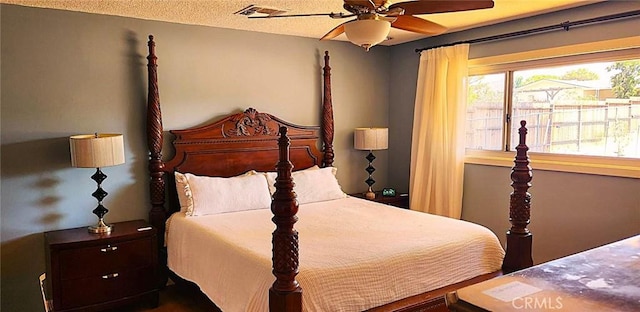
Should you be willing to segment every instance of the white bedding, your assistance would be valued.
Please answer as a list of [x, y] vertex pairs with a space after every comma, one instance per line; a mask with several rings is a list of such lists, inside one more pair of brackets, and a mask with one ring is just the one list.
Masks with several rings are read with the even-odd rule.
[[[349, 197], [342, 199], [301, 205], [298, 213], [299, 221], [294, 225], [299, 233], [300, 265], [297, 279], [303, 290], [303, 310], [308, 311], [360, 311], [441, 287], [500, 269], [504, 252], [496, 236], [489, 230], [473, 223], [392, 207], [361, 199]], [[268, 311], [268, 290], [275, 279], [272, 273], [272, 255], [271, 234], [276, 226], [271, 222], [272, 212], [268, 209], [246, 211], [194, 217], [188, 217], [176, 212], [169, 221], [167, 239], [169, 268], [183, 278], [195, 282], [208, 297], [224, 311]]]

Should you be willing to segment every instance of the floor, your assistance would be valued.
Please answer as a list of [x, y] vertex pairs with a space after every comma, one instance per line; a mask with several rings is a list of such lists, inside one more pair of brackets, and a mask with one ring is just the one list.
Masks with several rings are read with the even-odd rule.
[[124, 308], [119, 308], [109, 312], [172, 312], [176, 311], [185, 312], [219, 312], [220, 310], [203, 294], [196, 288], [183, 285], [172, 285], [166, 287], [160, 291], [158, 308], [150, 308], [144, 303]]

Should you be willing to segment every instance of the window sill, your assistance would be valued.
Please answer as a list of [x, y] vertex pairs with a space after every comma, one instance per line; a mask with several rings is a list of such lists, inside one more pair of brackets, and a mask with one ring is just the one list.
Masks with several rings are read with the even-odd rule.
[[[640, 160], [632, 158], [622, 158], [597, 156], [567, 155], [539, 153], [529, 152], [529, 158], [531, 163], [530, 166], [535, 170], [542, 170], [566, 172], [600, 175], [622, 177], [640, 179]], [[514, 163], [515, 152], [490, 151], [478, 150], [466, 150], [465, 163], [506, 167], [513, 167]]]

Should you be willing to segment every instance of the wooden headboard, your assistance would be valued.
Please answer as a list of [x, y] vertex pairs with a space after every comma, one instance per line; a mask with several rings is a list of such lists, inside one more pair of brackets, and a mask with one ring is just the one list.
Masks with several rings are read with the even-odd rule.
[[322, 166], [322, 155], [317, 147], [320, 137], [320, 127], [314, 126], [299, 126], [284, 121], [270, 114], [259, 112], [252, 107], [241, 113], [233, 114], [211, 124], [201, 127], [182, 130], [175, 130], [169, 131], [177, 137], [173, 142], [176, 152], [174, 157], [165, 164], [164, 171], [170, 174], [176, 171], [206, 176], [215, 176], [228, 177], [240, 174], [249, 170], [266, 171], [275, 171], [275, 166], [278, 161], [278, 131], [281, 126], [286, 126], [288, 130], [288, 135], [291, 140], [290, 157], [295, 169], [303, 169], [315, 165]]
[[250, 170], [265, 171], [274, 171], [279, 158], [278, 140], [280, 127], [286, 127], [290, 143], [290, 160], [296, 170], [303, 169], [316, 165], [323, 167], [332, 166], [334, 157], [333, 146], [334, 128], [331, 92], [329, 58], [328, 51], [324, 56], [324, 83], [321, 126], [302, 126], [287, 122], [273, 115], [249, 107], [243, 112], [233, 113], [210, 124], [194, 128], [170, 131], [174, 136], [175, 157], [165, 162], [162, 159], [163, 129], [159, 98], [157, 72], [157, 61], [153, 36], [149, 36], [149, 47], [148, 66], [149, 88], [147, 112], [147, 132], [149, 153], [150, 193], [152, 207], [150, 213], [150, 223], [163, 234], [166, 219], [172, 213], [178, 210], [173, 173], [177, 171], [199, 175], [227, 177], [238, 175]]

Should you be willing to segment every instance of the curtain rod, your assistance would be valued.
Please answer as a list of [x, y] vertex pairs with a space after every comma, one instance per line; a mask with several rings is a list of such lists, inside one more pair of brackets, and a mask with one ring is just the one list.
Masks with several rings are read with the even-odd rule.
[[500, 40], [504, 39], [539, 33], [560, 29], [567, 31], [572, 27], [577, 26], [582, 26], [595, 23], [598, 23], [611, 20], [622, 19], [640, 15], [640, 10], [626, 12], [576, 21], [572, 22], [568, 21], [559, 24], [536, 28], [497, 35], [462, 41], [452, 43], [417, 49], [414, 51], [418, 53], [424, 50], [433, 48], [451, 46], [466, 43], [470, 44], [477, 43]]

